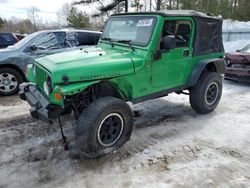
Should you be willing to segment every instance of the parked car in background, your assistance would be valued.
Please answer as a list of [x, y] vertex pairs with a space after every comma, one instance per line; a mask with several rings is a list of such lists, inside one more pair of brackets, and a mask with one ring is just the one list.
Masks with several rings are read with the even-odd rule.
[[225, 56], [226, 69], [225, 78], [228, 79], [237, 81], [250, 82], [250, 44], [249, 44], [246, 46], [241, 50], [237, 50], [236, 52], [232, 53], [226, 53]]
[[18, 39], [18, 37], [11, 33], [3, 32], [1, 33], [0, 34], [0, 48], [5, 48], [11, 45], [13, 45], [19, 41], [21, 39]]
[[84, 30], [47, 30], [45, 31], [40, 31], [29, 35], [12, 46], [10, 46], [6, 49], [0, 50], [0, 95], [10, 95], [14, 94], [18, 92], [18, 85], [25, 80], [25, 71], [26, 65], [32, 63], [34, 59], [40, 57], [51, 54], [57, 53], [75, 48], [79, 46], [88, 45], [95, 45], [97, 44], [101, 34], [101, 32], [92, 31]]
[[19, 39], [17, 40], [23, 40], [21, 39], [25, 38], [26, 35], [17, 33], [13, 34]]

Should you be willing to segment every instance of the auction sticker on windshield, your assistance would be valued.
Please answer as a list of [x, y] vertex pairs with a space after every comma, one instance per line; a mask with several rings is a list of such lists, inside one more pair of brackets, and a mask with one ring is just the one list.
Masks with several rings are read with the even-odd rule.
[[142, 19], [144, 20], [139, 20], [137, 25], [139, 26], [137, 27], [147, 26], [151, 26], [153, 22], [153, 19]]

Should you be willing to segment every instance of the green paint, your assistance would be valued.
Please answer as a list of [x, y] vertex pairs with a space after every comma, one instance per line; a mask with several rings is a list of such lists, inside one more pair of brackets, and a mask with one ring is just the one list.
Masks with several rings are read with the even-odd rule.
[[[223, 56], [223, 53], [211, 53], [206, 55], [196, 56], [192, 56], [195, 33], [195, 25], [192, 17], [165, 17], [158, 15], [154, 15], [157, 19], [150, 41], [147, 46], [132, 45], [134, 50], [126, 43], [113, 42], [113, 46], [107, 41], [101, 40], [97, 46], [52, 55], [37, 59], [35, 64], [36, 70], [36, 75], [33, 75], [32, 70], [29, 71], [29, 78], [37, 83], [42, 90], [44, 82], [49, 75], [52, 79], [53, 93], [48, 96], [52, 104], [57, 104], [63, 107], [63, 101], [57, 101], [52, 94], [59, 92], [66, 96], [73, 95], [82, 91], [91, 85], [104, 80], [109, 82], [117, 88], [126, 98], [130, 100], [157, 92], [175, 87], [186, 85], [191, 74], [198, 62], [205, 59], [212, 58], [217, 58]], [[157, 60], [152, 59], [155, 53], [156, 53], [162, 31], [163, 25], [165, 20], [189, 20], [192, 24], [192, 28], [189, 45], [186, 47], [175, 48], [161, 53], [161, 58]], [[62, 79], [63, 75], [68, 77], [68, 83], [64, 83]], [[184, 50], [189, 50], [189, 55], [185, 57], [183, 56]], [[143, 13], [141, 16], [143, 19]]]

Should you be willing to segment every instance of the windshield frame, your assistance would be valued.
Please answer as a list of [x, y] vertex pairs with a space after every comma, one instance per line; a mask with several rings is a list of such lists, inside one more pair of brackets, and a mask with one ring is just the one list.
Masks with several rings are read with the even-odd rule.
[[[133, 45], [141, 47], [147, 47], [151, 41], [153, 35], [156, 27], [155, 27], [158, 21], [158, 17], [155, 15], [126, 15], [121, 15], [117, 16], [111, 16], [111, 18], [106, 22], [104, 30], [100, 38], [100, 42], [110, 43], [117, 43], [128, 46], [129, 45]], [[148, 39], [147, 43], [143, 44], [137, 43], [133, 41], [130, 41], [130, 44], [128, 43], [119, 42], [119, 40], [127, 40], [125, 39], [112, 39], [108, 41], [109, 40], [104, 40], [102, 39], [107, 37], [103, 36], [105, 34], [105, 30], [107, 29], [108, 24], [112, 19], [127, 18], [136, 18], [134, 17], [140, 18], [151, 19], [151, 18], [153, 19], [152, 26], [152, 30]]]

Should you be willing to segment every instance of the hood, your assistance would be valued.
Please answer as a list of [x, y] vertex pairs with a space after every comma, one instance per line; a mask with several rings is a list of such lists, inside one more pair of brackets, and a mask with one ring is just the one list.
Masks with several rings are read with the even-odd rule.
[[54, 83], [59, 83], [63, 82], [62, 78], [66, 76], [68, 77], [68, 82], [74, 82], [100, 79], [128, 75], [134, 73], [134, 65], [132, 59], [128, 57], [128, 52], [119, 50], [112, 48], [91, 47], [89, 48], [79, 49], [71, 51], [65, 52], [43, 57], [36, 60], [40, 65], [49, 71], [52, 77]]
[[226, 53], [225, 55], [228, 60], [230, 60], [231, 63], [244, 64], [250, 63], [250, 54], [248, 53], [240, 52], [236, 52], [234, 53]]
[[0, 61], [2, 61], [9, 58], [13, 56], [17, 56], [17, 50], [12, 48], [6, 48], [4, 49], [0, 49]]

